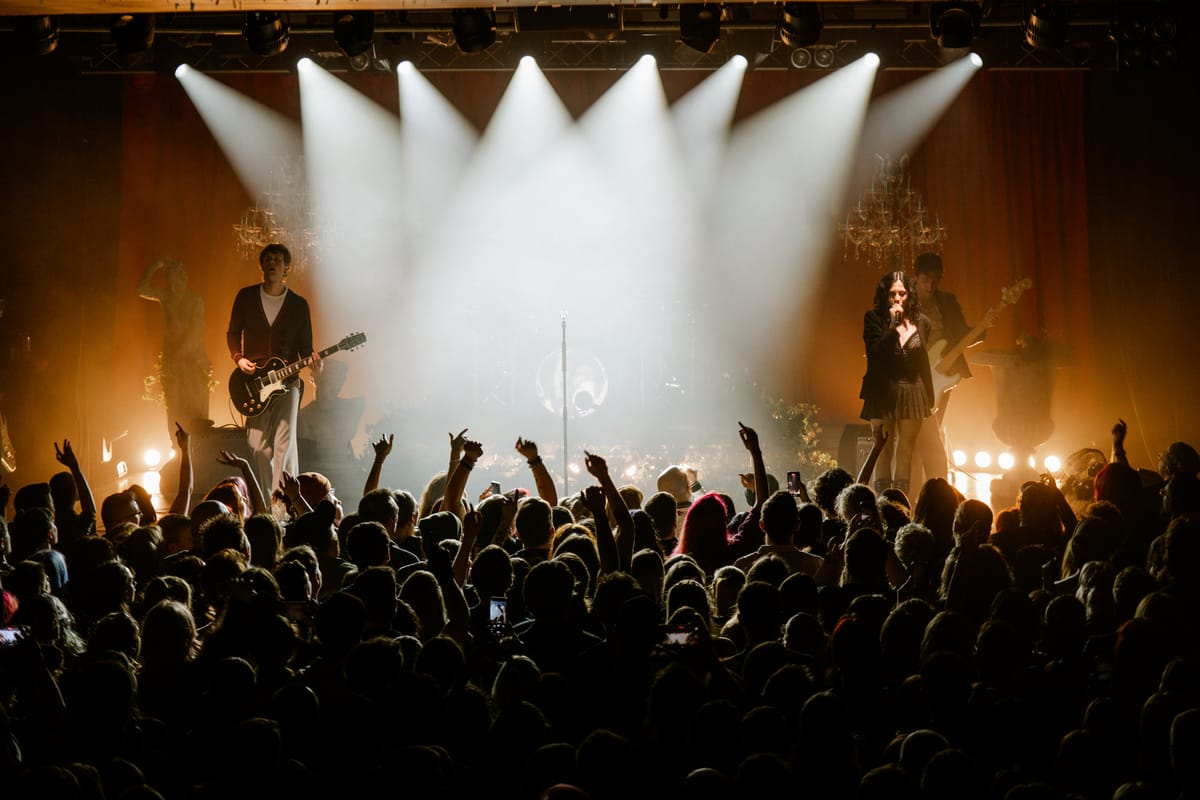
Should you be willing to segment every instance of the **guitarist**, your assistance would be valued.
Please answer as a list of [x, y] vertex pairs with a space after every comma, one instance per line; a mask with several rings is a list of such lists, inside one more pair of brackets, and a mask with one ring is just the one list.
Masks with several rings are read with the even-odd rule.
[[[914, 267], [918, 297], [922, 311], [930, 319], [932, 326], [926, 345], [927, 350], [943, 340], [948, 348], [954, 346], [970, 333], [974, 326], [966, 322], [962, 309], [955, 295], [938, 289], [944, 270], [942, 258], [934, 252], [925, 252], [916, 257]], [[916, 446], [917, 455], [923, 467], [925, 480], [936, 477], [948, 478], [948, 469], [943, 422], [951, 390], [946, 388], [935, 400], [937, 410], [921, 429]], [[963, 379], [972, 377], [965, 358], [961, 355], [950, 367], [950, 372]], [[989, 311], [986, 322], [988, 328], [996, 323], [997, 311]], [[973, 345], [983, 340], [986, 334], [985, 330], [976, 340], [968, 345]]]
[[[314, 352], [310, 309], [307, 300], [289, 289], [285, 282], [291, 271], [291, 253], [283, 244], [271, 243], [262, 249], [259, 260], [263, 278], [261, 283], [243, 288], [236, 295], [227, 332], [227, 343], [231, 357], [243, 374], [251, 376], [271, 358], [276, 357], [287, 363], [306, 357], [312, 370], [320, 371], [320, 356]], [[279, 487], [283, 472], [296, 476], [299, 472], [296, 441], [296, 423], [303, 386], [299, 377], [292, 377], [285, 393], [275, 397], [265, 411], [246, 419], [247, 445], [262, 486], [269, 492]]]

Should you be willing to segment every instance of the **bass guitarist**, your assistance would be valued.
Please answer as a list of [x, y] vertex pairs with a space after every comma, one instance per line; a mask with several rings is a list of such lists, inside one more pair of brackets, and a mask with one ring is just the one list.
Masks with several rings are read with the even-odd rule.
[[[291, 270], [291, 253], [283, 244], [271, 243], [262, 249], [259, 260], [263, 278], [261, 283], [243, 288], [236, 295], [227, 332], [227, 343], [231, 357], [241, 372], [250, 377], [271, 358], [281, 358], [285, 363], [307, 358], [310, 369], [320, 370], [320, 355], [314, 352], [310, 309], [307, 300], [288, 288], [285, 282]], [[294, 377], [287, 383], [286, 391], [274, 397], [264, 411], [246, 419], [247, 445], [261, 485], [268, 493], [279, 487], [284, 471], [294, 476], [299, 473], [296, 440], [296, 423], [303, 386], [300, 378]]]
[[[934, 252], [926, 252], [917, 256], [914, 262], [918, 297], [922, 311], [930, 319], [932, 326], [926, 345], [927, 349], [935, 349], [941, 341], [945, 348], [953, 348], [976, 327], [966, 322], [962, 309], [955, 295], [938, 289], [944, 270], [942, 258]], [[948, 369], [954, 382], [935, 398], [936, 410], [921, 428], [916, 445], [916, 454], [923, 468], [925, 479], [949, 477], [943, 422], [951, 390], [958, 380], [972, 377], [964, 356], [960, 355]], [[994, 325], [998, 314], [997, 310], [990, 310], [985, 318], [986, 328]], [[986, 334], [984, 329], [973, 342], [967, 342], [967, 347], [983, 340]], [[935, 377], [935, 387], [944, 383]]]

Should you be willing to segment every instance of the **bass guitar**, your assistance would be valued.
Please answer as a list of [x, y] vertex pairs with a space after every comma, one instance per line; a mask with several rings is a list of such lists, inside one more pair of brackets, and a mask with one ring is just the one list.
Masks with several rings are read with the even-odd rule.
[[940, 339], [928, 348], [928, 355], [932, 367], [931, 374], [935, 399], [940, 398], [944, 392], [954, 388], [961, 379], [961, 375], [950, 370], [966, 348], [975, 342], [977, 338], [987, 327], [987, 318], [999, 312], [1008, 305], [1015, 304], [1020, 297], [1033, 284], [1029, 278], [1023, 278], [1015, 281], [1001, 290], [1001, 301], [987, 311], [983, 320], [970, 331], [949, 350], [945, 350], [947, 342]]
[[[308, 358], [299, 359], [289, 364], [278, 358], [271, 358], [251, 376], [235, 368], [229, 379], [228, 385], [230, 397], [236, 409], [245, 416], [252, 417], [265, 411], [273, 399], [287, 390], [285, 382], [307, 365]], [[356, 349], [367, 341], [363, 332], [355, 332], [345, 337], [336, 344], [319, 352], [319, 357], [324, 358], [336, 352]]]

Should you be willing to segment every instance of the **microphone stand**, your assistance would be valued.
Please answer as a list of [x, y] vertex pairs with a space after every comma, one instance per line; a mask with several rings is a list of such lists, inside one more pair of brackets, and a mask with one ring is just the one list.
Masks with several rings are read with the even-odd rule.
[[562, 395], [563, 455], [563, 498], [567, 497], [569, 493], [568, 445], [567, 372], [566, 311], [561, 311], [560, 316], [562, 333], [561, 340]]

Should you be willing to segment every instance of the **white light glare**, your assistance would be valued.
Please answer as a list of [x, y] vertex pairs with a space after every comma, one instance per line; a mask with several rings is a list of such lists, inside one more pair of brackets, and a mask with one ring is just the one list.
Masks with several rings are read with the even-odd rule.
[[161, 452], [152, 448], [145, 451], [143, 455], [144, 464], [149, 467], [154, 467], [158, 466], [162, 459]]
[[307, 57], [303, 57], [297, 61], [297, 68], [303, 70], [309, 69], [314, 65], [311, 59]]
[[647, 62], [647, 66], [656, 65], [656, 58], [651, 54], [646, 53], [639, 60], [639, 64]]
[[1053, 473], [1059, 471], [1062, 467], [1062, 461], [1058, 456], [1050, 455], [1044, 459], [1044, 464], [1046, 471]]
[[735, 54], [730, 60], [734, 65], [744, 70], [748, 65], [748, 61], [744, 55], [739, 54]]
[[637, 464], [630, 464], [624, 472], [624, 475], [629, 478], [636, 477], [638, 470]]
[[967, 462], [968, 458], [966, 453], [961, 450], [956, 450], [952, 452], [953, 463], [958, 467], [964, 466]]
[[568, 463], [568, 471], [572, 474], [579, 474], [580, 468], [577, 463]]
[[869, 52], [864, 57], [864, 61], [868, 66], [877, 67], [880, 63], [880, 57], [875, 52]]
[[527, 68], [532, 67], [537, 65], [536, 59], [531, 55], [526, 55], [520, 58], [520, 64]]
[[1033, 469], [1036, 469], [1037, 465], [1036, 462], [1036, 458], [1033, 454], [1028, 457], [1028, 466]]
[[983, 64], [982, 58], [976, 53], [972, 53], [968, 56], [971, 62], [976, 68], [981, 68]]
[[997, 459], [997, 463], [1001, 469], [1006, 470], [1012, 469], [1015, 463], [1015, 458], [1011, 452], [1000, 453]]
[[190, 67], [185, 63], [181, 63], [174, 72], [176, 78], [180, 79], [189, 71]]
[[414, 72], [415, 68], [411, 61], [406, 60], [399, 63], [397, 67], [397, 71], [401, 73], [409, 73]]
[[986, 451], [979, 451], [975, 454], [975, 458], [974, 460], [977, 467], [982, 468], [986, 468], [990, 466], [992, 462], [992, 455]]

